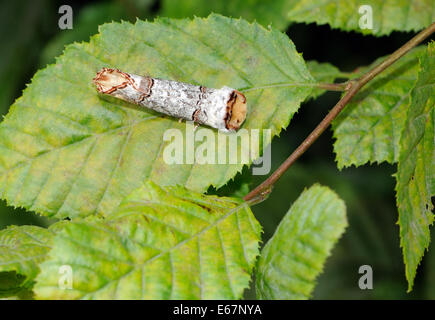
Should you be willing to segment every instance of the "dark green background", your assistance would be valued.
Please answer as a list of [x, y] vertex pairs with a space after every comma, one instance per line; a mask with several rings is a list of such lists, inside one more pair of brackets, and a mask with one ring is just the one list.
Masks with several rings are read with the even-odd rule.
[[[317, 182], [334, 189], [346, 203], [349, 225], [345, 234], [334, 249], [318, 282], [314, 295], [315, 299], [435, 299], [435, 251], [427, 253], [418, 271], [413, 292], [408, 295], [399, 240], [394, 190], [396, 166], [385, 164], [350, 168], [339, 171], [336, 167], [332, 145], [333, 139], [329, 129], [297, 162], [276, 185], [270, 197], [264, 202], [253, 207], [254, 213], [264, 227], [263, 243], [271, 236], [280, 220], [303, 189]], [[105, 22], [124, 20], [149, 19], [159, 15], [161, 4], [158, 0], [82, 1], [29, 0], [12, 1], [2, 0], [0, 7], [0, 36], [3, 44], [0, 53], [0, 114], [6, 114], [9, 107], [20, 95], [36, 70], [54, 62], [54, 57], [61, 54], [65, 44], [75, 41], [85, 41], [97, 31], [97, 26]], [[332, 63], [344, 71], [352, 71], [357, 67], [371, 63], [378, 57], [389, 54], [413, 36], [413, 34], [395, 32], [386, 37], [363, 36], [354, 32], [343, 32], [312, 24], [293, 24], [288, 27], [287, 33], [306, 60]], [[273, 171], [309, 133], [340, 97], [338, 93], [328, 92], [318, 99], [303, 104], [287, 129], [272, 144]], [[28, 212], [10, 207], [0, 201], [0, 229], [12, 224], [32, 224], [46, 226], [51, 222]], [[361, 265], [371, 265], [374, 273], [374, 290], [360, 290], [358, 286], [358, 270]], [[59, 30], [58, 25], [58, 9], [63, 4], [71, 5], [74, 13], [73, 30]], [[217, 192], [223, 194], [243, 181], [248, 181], [251, 189], [265, 178], [261, 176], [250, 177], [250, 170], [245, 170], [244, 174], [237, 177], [230, 187]], [[255, 298], [252, 288], [246, 292], [246, 298]]]

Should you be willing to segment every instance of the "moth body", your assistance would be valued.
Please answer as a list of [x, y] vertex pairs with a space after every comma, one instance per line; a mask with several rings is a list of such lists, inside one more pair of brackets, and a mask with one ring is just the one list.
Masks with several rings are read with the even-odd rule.
[[216, 128], [222, 131], [237, 131], [246, 118], [247, 109], [245, 96], [237, 90], [225, 86], [220, 89], [209, 88], [176, 81], [147, 77], [126, 73], [115, 69], [103, 68], [93, 79], [98, 91], [132, 103], [152, 109], [158, 112], [162, 113], [175, 117], [193, 121]]

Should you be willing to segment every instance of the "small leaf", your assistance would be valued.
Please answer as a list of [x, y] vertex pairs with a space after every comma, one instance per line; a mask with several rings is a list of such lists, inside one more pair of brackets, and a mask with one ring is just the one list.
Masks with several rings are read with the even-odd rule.
[[[359, 92], [333, 122], [332, 126], [336, 140], [334, 147], [338, 169], [353, 165], [358, 166], [367, 163], [386, 161], [390, 163], [397, 162], [399, 153], [399, 144], [401, 133], [404, 127], [409, 101], [409, 95], [417, 79], [418, 67], [418, 58], [424, 50], [423, 46], [415, 49], [407, 54], [383, 72]], [[361, 74], [384, 60], [385, 57], [377, 60], [370, 66], [360, 70], [354, 76]]]
[[[270, 24], [284, 31], [290, 22], [296, 22], [324, 24], [328, 24], [333, 28], [349, 31], [355, 31], [377, 36], [389, 34], [393, 31], [415, 31], [420, 30], [429, 25], [433, 20], [433, 0], [404, 0], [400, 1], [368, 0], [363, 1], [353, 0], [339, 0], [335, 1], [325, 0], [276, 0], [272, 1], [256, 0], [223, 0], [219, 1], [185, 0], [163, 0], [163, 15], [172, 17], [205, 16], [212, 12], [238, 17], [240, 16], [250, 21], [256, 20], [266, 26]], [[362, 29], [360, 25], [360, 18], [364, 23], [368, 13], [366, 8], [359, 9], [362, 5], [371, 6], [373, 29]]]
[[333, 247], [344, 231], [347, 226], [345, 203], [332, 191], [326, 187], [315, 185], [304, 191], [291, 207], [279, 225], [273, 236], [263, 248], [258, 264], [256, 287], [257, 297], [263, 299], [308, 299], [315, 285], [315, 280], [323, 268], [325, 262]]
[[400, 142], [401, 147], [398, 166], [396, 189], [397, 204], [399, 212], [400, 238], [406, 269], [406, 277], [408, 281], [408, 292], [412, 289], [417, 268], [430, 242], [430, 225], [434, 222], [433, 208], [431, 197], [435, 195], [435, 142], [434, 127], [435, 115], [435, 41], [428, 45], [426, 53], [420, 58], [420, 69], [417, 82], [411, 94], [411, 102], [406, 117], [405, 127]]
[[48, 229], [36, 226], [11, 226], [0, 231], [0, 274], [5, 273], [11, 274], [12, 271], [16, 272], [17, 276], [24, 278], [19, 286], [29, 286], [33, 281], [39, 271], [38, 265], [44, 260], [47, 254], [50, 249], [55, 232], [57, 232], [66, 224], [63, 222], [59, 222], [50, 226]]
[[[287, 36], [273, 29], [267, 30], [259, 25], [211, 14], [207, 19], [181, 20], [159, 19], [152, 23], [138, 20], [134, 25], [127, 23], [111, 23], [100, 26], [100, 33], [92, 38], [90, 42], [70, 45], [56, 63], [37, 73], [21, 98], [17, 100], [0, 126], [0, 196], [10, 204], [58, 218], [94, 215], [109, 215], [131, 191], [141, 186], [147, 178], [163, 185], [179, 184], [203, 193], [212, 185], [218, 188], [224, 185], [244, 167], [242, 163], [221, 165], [207, 164], [167, 164], [163, 159], [163, 150], [171, 142], [163, 141], [165, 130], [172, 128], [179, 129], [185, 138], [186, 125], [173, 118], [169, 118], [144, 109], [136, 110], [121, 101], [106, 101], [98, 95], [91, 79], [102, 66], [117, 68], [129, 72], [213, 87], [231, 86], [246, 93], [249, 111], [243, 130], [270, 128], [273, 137], [285, 128], [303, 100], [311, 93], [313, 82], [304, 62]], [[248, 154], [249, 148], [242, 148], [239, 142], [238, 153]], [[213, 130], [213, 137], [216, 142], [217, 133]]]
[[[109, 218], [93, 222], [74, 222], [69, 225], [56, 238], [49, 259], [41, 265], [41, 272], [37, 279], [35, 291], [38, 298], [49, 299], [214, 299], [236, 299], [241, 298], [243, 291], [249, 284], [251, 271], [257, 256], [261, 229], [247, 204], [234, 198], [226, 198], [195, 193], [181, 187], [171, 187], [161, 188], [151, 182], [147, 182], [145, 186], [133, 192]], [[58, 275], [56, 271], [62, 265], [71, 265], [73, 272], [73, 289], [64, 291], [58, 287]]]

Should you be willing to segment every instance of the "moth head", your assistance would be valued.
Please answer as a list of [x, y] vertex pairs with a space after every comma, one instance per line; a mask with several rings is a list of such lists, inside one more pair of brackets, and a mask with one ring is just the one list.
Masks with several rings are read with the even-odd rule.
[[234, 90], [231, 95], [229, 100], [227, 104], [227, 110], [228, 114], [227, 115], [226, 128], [229, 130], [233, 130], [237, 131], [245, 120], [246, 119], [247, 109], [246, 98], [240, 91]]
[[97, 89], [100, 93], [108, 94], [112, 93], [118, 89], [126, 87], [130, 80], [128, 75], [116, 69], [106, 68], [102, 68], [96, 75], [93, 79], [94, 84], [96, 85]]

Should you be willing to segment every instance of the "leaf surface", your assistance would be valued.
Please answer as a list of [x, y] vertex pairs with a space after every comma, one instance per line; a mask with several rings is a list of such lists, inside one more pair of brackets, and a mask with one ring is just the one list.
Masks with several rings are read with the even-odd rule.
[[[371, 0], [364, 1], [352, 0], [339, 0], [335, 1], [327, 0], [297, 0], [295, 1], [289, 1], [288, 14], [289, 21], [322, 24], [328, 24], [333, 28], [337, 28], [347, 31], [356, 31], [377, 36], [387, 35], [394, 31], [418, 31], [428, 26], [433, 22], [435, 17], [434, 2], [431, 0]], [[373, 29], [361, 29], [366, 21], [366, 17], [370, 14], [368, 10], [372, 12]], [[371, 6], [369, 10], [361, 6]]]
[[[409, 95], [416, 82], [418, 71], [418, 59], [424, 50], [423, 46], [415, 49], [407, 54], [379, 75], [359, 92], [333, 122], [332, 126], [336, 140], [334, 144], [334, 150], [338, 167], [341, 168], [353, 165], [358, 166], [369, 163], [386, 161], [390, 163], [397, 162], [400, 148], [399, 143], [401, 134], [405, 124], [406, 115], [409, 105]], [[363, 68], [352, 76], [356, 76], [370, 69], [385, 59], [385, 57], [379, 59], [367, 68]]]
[[33, 293], [30, 289], [23, 285], [25, 282], [25, 277], [16, 273], [15, 271], [10, 271], [8, 272], [0, 272], [0, 299], [14, 300], [17, 299], [25, 299], [29, 300], [33, 298]]
[[[328, 24], [332, 27], [347, 31], [355, 31], [378, 36], [388, 34], [394, 31], [417, 31], [429, 25], [435, 18], [434, 2], [430, 0], [369, 0], [365, 1], [351, 0], [276, 0], [272, 1], [252, 0], [248, 1], [242, 0], [204, 1], [200, 0], [163, 0], [163, 15], [172, 17], [205, 16], [211, 12], [215, 12], [230, 16], [238, 17], [240, 16], [250, 21], [256, 20], [265, 25], [271, 25], [284, 31], [290, 22]], [[371, 6], [373, 29], [361, 29], [360, 22], [366, 22], [367, 9], [360, 9], [362, 5]]]
[[[99, 96], [92, 82], [96, 72], [103, 66], [117, 68], [127, 72], [215, 87], [230, 86], [245, 92], [248, 103], [248, 114], [243, 130], [270, 128], [273, 136], [285, 128], [303, 100], [310, 94], [314, 82], [303, 60], [288, 37], [274, 29], [267, 30], [259, 25], [211, 14], [207, 19], [181, 20], [159, 19], [153, 22], [112, 23], [101, 26], [99, 34], [93, 37], [90, 42], [70, 45], [56, 63], [37, 73], [21, 98], [17, 100], [0, 126], [0, 194], [10, 205], [21, 206], [42, 214], [59, 218], [110, 214], [131, 191], [141, 186], [147, 178], [161, 185], [179, 184], [203, 193], [211, 185], [219, 188], [244, 167], [240, 160], [233, 164], [169, 164], [162, 159], [169, 142], [162, 139], [166, 129], [180, 129], [183, 139], [179, 145], [190, 143], [192, 139], [185, 139], [186, 125], [175, 119], [143, 109], [139, 110], [118, 100], [106, 100]], [[250, 150], [238, 143], [238, 153], [247, 155]], [[216, 158], [220, 149], [229, 148], [220, 144], [216, 148]], [[217, 133], [214, 129], [210, 134], [216, 142]], [[203, 141], [196, 141], [196, 147]]]
[[252, 0], [248, 1], [240, 0], [205, 1], [197, 0], [164, 0], [162, 3], [162, 15], [177, 18], [200, 16], [204, 17], [213, 12], [222, 14], [228, 16], [241, 17], [249, 21], [257, 21], [264, 26], [272, 25], [274, 27], [284, 31], [288, 24], [285, 8], [287, 1], [278, 0], [276, 1], [270, 1]]
[[47, 229], [42, 227], [26, 225], [20, 226], [11, 226], [0, 231], [0, 274], [9, 274], [13, 271], [21, 278], [25, 277], [20, 283], [20, 287], [27, 286], [32, 283], [39, 271], [38, 265], [45, 259], [47, 254], [51, 247], [52, 241], [54, 234], [64, 226], [64, 222], [60, 222], [54, 224]]
[[399, 213], [400, 236], [406, 270], [406, 277], [408, 281], [408, 291], [412, 289], [417, 268], [430, 242], [430, 225], [434, 222], [433, 205], [431, 199], [435, 194], [435, 128], [434, 124], [435, 118], [434, 114], [435, 98], [435, 42], [431, 42], [420, 60], [420, 68], [416, 85], [411, 94], [411, 102], [406, 117], [405, 128], [400, 141], [401, 150], [399, 156], [398, 171], [396, 175], [396, 196]]
[[[198, 194], [179, 186], [162, 188], [151, 182], [147, 182], [145, 186], [133, 192], [108, 219], [91, 222], [82, 221], [70, 223], [61, 233], [56, 236], [50, 258], [41, 265], [41, 272], [37, 279], [35, 291], [38, 298], [51, 299], [239, 299], [249, 283], [253, 266], [258, 253], [261, 228], [246, 203], [234, 198], [228, 198]], [[58, 287], [58, 275], [56, 271], [62, 264], [71, 266], [73, 273], [73, 289], [64, 291]]]
[[347, 225], [345, 204], [335, 193], [328, 188], [319, 185], [315, 185], [303, 192], [291, 207], [280, 223], [274, 234], [262, 250], [257, 269], [256, 278], [256, 285], [257, 297], [263, 299], [308, 299], [313, 291], [316, 278], [322, 270], [326, 260], [335, 244], [343, 233]]

